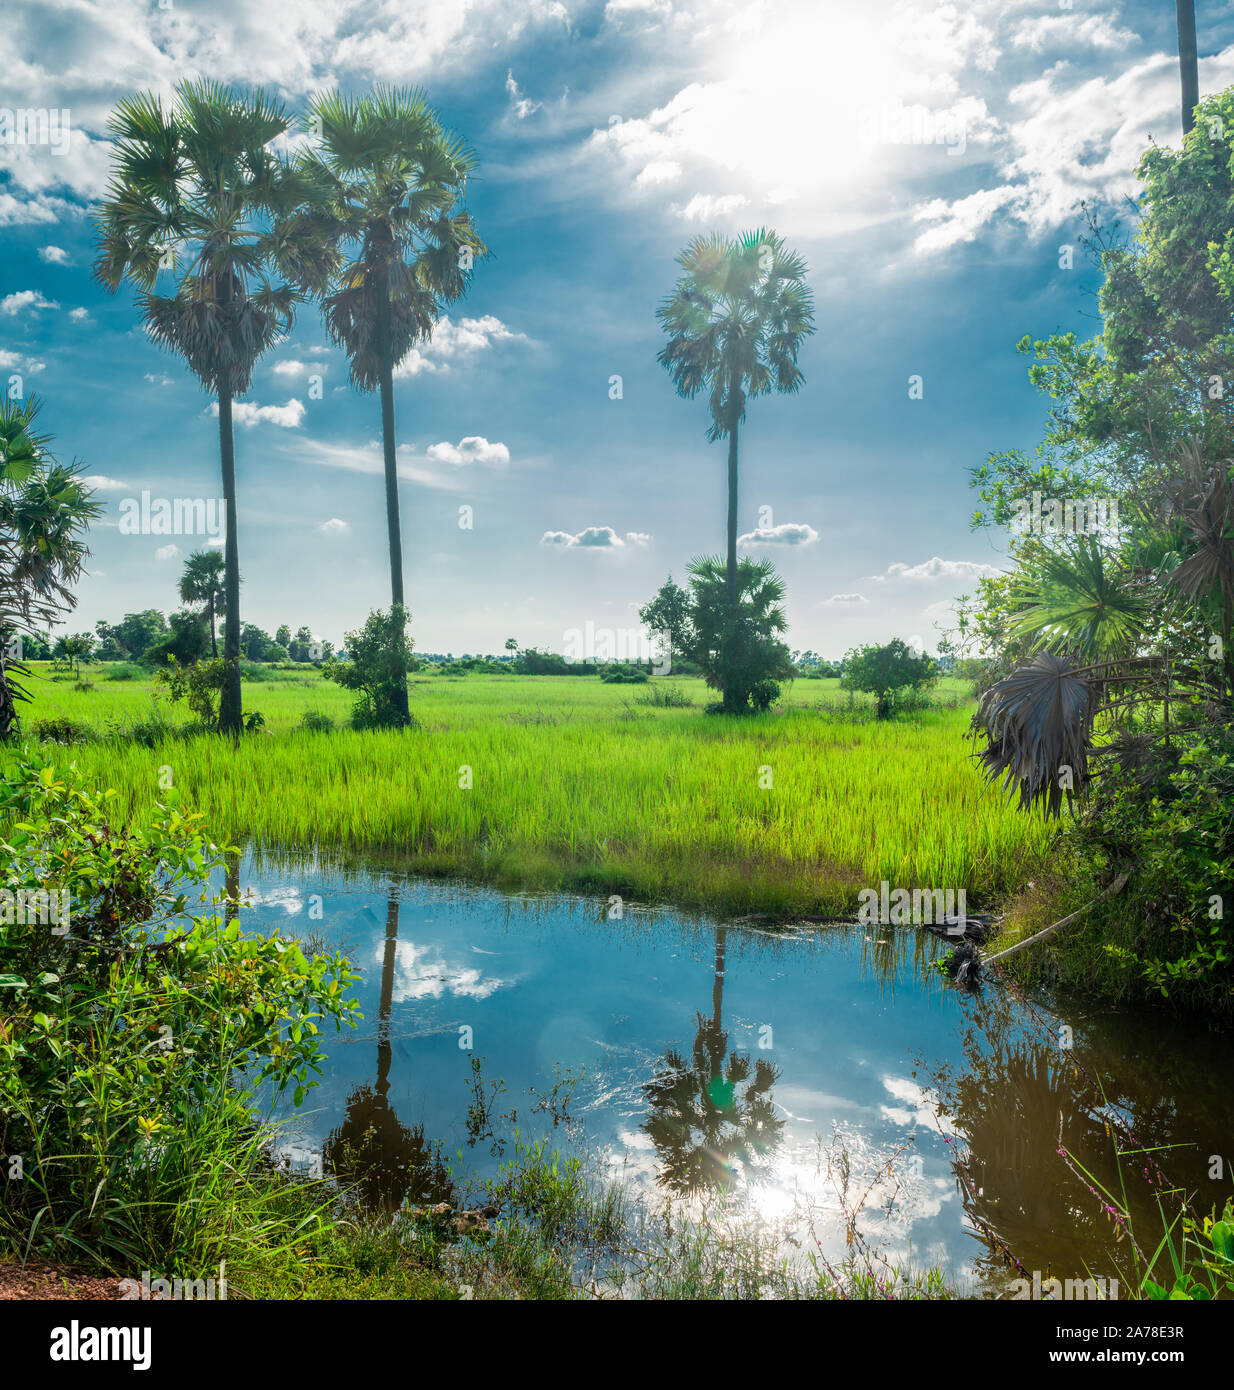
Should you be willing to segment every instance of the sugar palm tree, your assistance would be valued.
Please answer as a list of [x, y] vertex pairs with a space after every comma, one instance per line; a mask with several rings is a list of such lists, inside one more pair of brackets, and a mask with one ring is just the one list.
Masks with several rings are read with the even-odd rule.
[[[420, 91], [380, 87], [360, 100], [337, 92], [320, 94], [311, 101], [304, 121], [317, 142], [300, 162], [312, 185], [325, 190], [342, 261], [322, 302], [328, 333], [349, 354], [351, 382], [362, 391], [380, 393], [392, 603], [405, 608], [392, 374], [416, 343], [428, 340], [445, 307], [466, 293], [475, 261], [488, 253], [462, 200], [476, 160], [462, 140], [447, 131]], [[400, 712], [408, 717], [405, 681]]]
[[26, 670], [11, 648], [12, 638], [33, 632], [36, 624], [47, 626], [76, 604], [70, 586], [80, 577], [87, 552], [82, 533], [101, 509], [75, 468], [57, 463], [49, 453], [50, 437], [34, 429], [41, 403], [33, 395], [25, 402], [0, 399], [0, 741], [11, 736], [16, 718], [16, 702], [27, 697], [19, 680]]
[[224, 558], [218, 549], [205, 549], [191, 553], [187, 558], [178, 588], [180, 598], [184, 603], [201, 607], [209, 623], [212, 659], [217, 658], [216, 619], [218, 613], [225, 610]]
[[734, 621], [737, 607], [737, 542], [739, 431], [748, 399], [772, 392], [796, 393], [804, 379], [796, 363], [802, 340], [813, 331], [813, 297], [805, 281], [806, 263], [776, 233], [761, 228], [732, 239], [716, 234], [695, 239], [677, 258], [684, 272], [673, 291], [656, 312], [669, 340], [657, 356], [682, 398], [691, 399], [706, 388], [711, 419], [707, 439], [728, 439], [728, 499], [726, 593]]
[[[182, 356], [203, 387], [217, 397], [222, 481], [226, 512], [224, 680], [219, 729], [235, 735], [241, 727], [239, 564], [232, 400], [247, 391], [257, 359], [288, 332], [299, 293], [288, 280], [302, 286], [325, 276], [331, 263], [325, 241], [315, 240], [313, 218], [305, 213], [306, 189], [289, 163], [272, 150], [271, 143], [289, 130], [290, 118], [280, 104], [258, 91], [248, 96], [211, 82], [178, 85], [169, 108], [153, 93], [120, 102], [108, 126], [115, 139], [110, 186], [96, 217], [99, 247], [94, 276], [112, 293], [126, 280], [134, 285], [147, 332], [159, 345]], [[171, 279], [170, 293], [156, 293], [163, 273]]]

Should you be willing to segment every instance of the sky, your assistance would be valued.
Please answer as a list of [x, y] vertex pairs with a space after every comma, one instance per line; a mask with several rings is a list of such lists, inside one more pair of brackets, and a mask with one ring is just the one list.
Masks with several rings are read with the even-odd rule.
[[[398, 369], [395, 387], [407, 599], [419, 651], [500, 652], [507, 638], [556, 651], [633, 645], [639, 609], [667, 576], [726, 543], [726, 444], [708, 442], [706, 402], [680, 400], [655, 357], [664, 340], [654, 310], [674, 287], [679, 251], [697, 235], [771, 226], [807, 260], [818, 328], [801, 349], [802, 391], [752, 400], [741, 437], [741, 551], [772, 558], [788, 585], [789, 645], [835, 658], [857, 643], [899, 636], [932, 649], [957, 597], [1005, 564], [1006, 536], [971, 530], [970, 470], [993, 452], [1038, 443], [1049, 404], [1031, 388], [1016, 341], [1064, 330], [1093, 335], [1095, 273], [1080, 247], [1083, 203], [1125, 219], [1141, 150], [1181, 136], [1174, 5], [1053, 0], [863, 0], [279, 0], [38, 0], [6, 0], [6, 73], [0, 99], [0, 387], [38, 398], [59, 457], [80, 462], [103, 503], [71, 631], [150, 606], [173, 612], [183, 558], [210, 539], [122, 527], [141, 501], [219, 498], [218, 421], [200, 384], [143, 333], [130, 289], [111, 296], [93, 282], [91, 204], [108, 186], [108, 115], [119, 99], [200, 77], [269, 90], [294, 111], [319, 89], [363, 91], [376, 82], [418, 86], [478, 157], [466, 200], [493, 255], [478, 265], [471, 291]], [[272, 632], [283, 622], [335, 642], [390, 599], [378, 399], [350, 387], [345, 360], [308, 304], [286, 341], [263, 357], [235, 414], [243, 618]], [[1234, 85], [1234, 10], [1220, 0], [1196, 0], [1201, 94]], [[48, 112], [44, 143], [11, 139], [16, 112]]]

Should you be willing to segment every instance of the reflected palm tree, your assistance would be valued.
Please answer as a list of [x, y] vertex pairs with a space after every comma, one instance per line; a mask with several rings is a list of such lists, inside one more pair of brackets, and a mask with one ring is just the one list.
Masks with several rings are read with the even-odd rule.
[[388, 1212], [396, 1210], [407, 1200], [420, 1203], [453, 1202], [454, 1185], [440, 1155], [440, 1146], [425, 1140], [423, 1124], [409, 1128], [400, 1122], [388, 1099], [392, 1052], [390, 1028], [399, 920], [399, 902], [393, 895], [388, 901], [379, 1008], [377, 1071], [376, 1086], [360, 1085], [349, 1094], [344, 1122], [330, 1133], [323, 1150], [327, 1168], [342, 1182], [354, 1187], [365, 1211]]
[[781, 1138], [784, 1121], [777, 1117], [771, 1095], [779, 1070], [762, 1058], [752, 1064], [748, 1057], [728, 1050], [722, 1019], [727, 927], [716, 926], [712, 1017], [699, 1015], [689, 1064], [675, 1048], [666, 1053], [653, 1079], [642, 1087], [650, 1109], [641, 1128], [651, 1139], [660, 1162], [659, 1183], [677, 1195], [694, 1195], [712, 1191], [728, 1191], [766, 1170]]

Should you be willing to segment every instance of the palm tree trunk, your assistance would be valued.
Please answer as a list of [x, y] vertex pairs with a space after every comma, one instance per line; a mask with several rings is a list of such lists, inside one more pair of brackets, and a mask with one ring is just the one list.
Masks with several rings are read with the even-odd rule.
[[0, 742], [7, 741], [13, 732], [16, 722], [16, 708], [10, 684], [6, 651], [10, 635], [10, 629], [0, 629]]
[[1194, 127], [1194, 110], [1199, 101], [1198, 72], [1198, 59], [1195, 20], [1194, 0], [1176, 0], [1179, 56], [1182, 96], [1182, 122], [1184, 136]]
[[[729, 429], [726, 593], [729, 613], [728, 634], [730, 643], [735, 637], [738, 606], [737, 593], [738, 470], [738, 422], [735, 412]], [[732, 688], [731, 672], [723, 693], [723, 704], [730, 712], [736, 710], [736, 693]], [[726, 659], [723, 664], [727, 669], [730, 662]]]
[[242, 727], [242, 698], [239, 660], [240, 642], [238, 533], [231, 391], [224, 381], [219, 384], [219, 424], [222, 473], [226, 517], [225, 564], [224, 672], [220, 703], [219, 726], [221, 732], [238, 735]]
[[215, 604], [215, 600], [213, 591], [211, 591], [209, 601], [212, 659], [217, 659], [216, 623]]
[[[388, 289], [382, 276], [378, 287], [376, 310], [376, 324], [380, 365], [380, 389], [387, 516], [390, 559], [392, 604], [405, 608], [395, 432], [395, 423], [392, 372], [393, 368]], [[406, 723], [410, 717], [406, 674], [395, 696], [400, 714]]]

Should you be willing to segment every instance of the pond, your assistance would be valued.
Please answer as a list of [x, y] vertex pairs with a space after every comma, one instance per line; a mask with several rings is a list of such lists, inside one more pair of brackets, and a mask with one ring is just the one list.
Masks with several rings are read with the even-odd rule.
[[947, 946], [925, 930], [812, 925], [788, 930], [588, 898], [518, 896], [376, 868], [245, 858], [238, 871], [247, 928], [277, 929], [317, 949], [346, 951], [363, 978], [356, 988], [365, 1019], [356, 1029], [326, 1036], [326, 1070], [282, 1146], [295, 1166], [328, 1165], [348, 1141], [368, 1165], [361, 1188], [375, 1201], [434, 1200], [431, 1153], [483, 1176], [497, 1171], [516, 1127], [526, 1139], [542, 1133], [652, 1204], [670, 1199], [690, 1209], [719, 1191], [728, 1210], [757, 1215], [794, 1251], [842, 1258], [849, 1223], [892, 1260], [937, 1268], [969, 1291], [1003, 1295], [1020, 1274], [1119, 1276], [1129, 1253], [1095, 1188], [1119, 1191], [1118, 1144], [1141, 1239], [1160, 1239], [1154, 1192], [1177, 1184], [1203, 1209], [1226, 1198], [1234, 1152], [1234, 1049], [1229, 1040], [1191, 1030], [1167, 1017], [1018, 997], [996, 981], [974, 994], [952, 987], [934, 964]]

